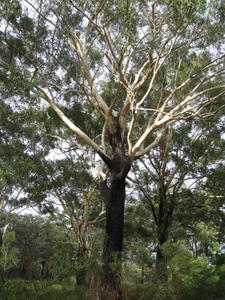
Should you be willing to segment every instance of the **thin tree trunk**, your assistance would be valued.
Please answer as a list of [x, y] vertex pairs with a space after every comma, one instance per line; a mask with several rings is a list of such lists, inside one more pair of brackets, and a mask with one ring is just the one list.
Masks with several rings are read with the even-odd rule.
[[47, 260], [43, 260], [41, 263], [41, 279], [47, 279], [48, 277], [48, 262]]
[[163, 281], [167, 281], [167, 261], [165, 257], [163, 256], [162, 249], [163, 244], [168, 240], [168, 236], [169, 216], [166, 209], [167, 203], [166, 194], [165, 190], [161, 187], [159, 189], [159, 207], [158, 216], [157, 233], [158, 243], [157, 247], [156, 262], [156, 272], [159, 279]]
[[167, 260], [164, 256], [162, 252], [162, 248], [165, 242], [167, 242], [171, 223], [171, 218], [172, 218], [175, 206], [175, 199], [171, 197], [169, 205], [167, 202], [168, 200], [165, 189], [160, 188], [159, 191], [159, 211], [157, 221], [157, 233], [158, 243], [157, 247], [156, 264], [156, 271], [158, 276], [161, 281], [167, 281]]
[[145, 269], [144, 262], [142, 262], [141, 271], [141, 284], [145, 283], [144, 282], [144, 281], [145, 271], [144, 273]]
[[28, 279], [31, 283], [32, 279], [32, 263], [30, 260], [28, 263], [28, 271], [27, 269], [28, 273], [27, 276], [28, 274]]
[[2, 232], [0, 227], [0, 248], [2, 245], [3, 241], [2, 236]]
[[157, 247], [156, 262], [156, 272], [158, 277], [160, 281], [166, 282], [167, 280], [167, 259], [163, 256], [161, 248], [166, 240], [163, 242], [159, 243]]
[[86, 247], [83, 245], [79, 245], [78, 248], [77, 256], [78, 260], [78, 269], [76, 273], [76, 279], [77, 285], [84, 285], [85, 283], [87, 270], [85, 266], [84, 267], [86, 255]]

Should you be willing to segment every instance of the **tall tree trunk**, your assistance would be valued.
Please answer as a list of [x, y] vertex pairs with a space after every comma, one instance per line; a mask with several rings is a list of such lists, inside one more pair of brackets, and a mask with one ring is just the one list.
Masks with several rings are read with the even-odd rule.
[[103, 251], [103, 279], [100, 294], [100, 299], [110, 299], [112, 300], [121, 298], [121, 288], [120, 284], [121, 274], [121, 264], [123, 245], [124, 210], [125, 200], [125, 183], [126, 177], [130, 169], [130, 164], [128, 158], [122, 155], [116, 155], [112, 161], [111, 170], [110, 186], [108, 186], [106, 181], [102, 182], [101, 187], [106, 206], [106, 222], [105, 237]]

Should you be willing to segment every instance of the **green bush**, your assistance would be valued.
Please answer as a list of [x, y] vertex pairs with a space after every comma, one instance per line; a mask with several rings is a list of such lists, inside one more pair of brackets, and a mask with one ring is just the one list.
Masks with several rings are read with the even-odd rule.
[[4, 279], [2, 276], [0, 279], [0, 299], [3, 300], [63, 300], [86, 300], [86, 290], [84, 287], [80, 287], [72, 286], [69, 282], [68, 284], [51, 282], [45, 281], [36, 281], [30, 282], [19, 279], [12, 280]]
[[17, 300], [18, 298], [18, 291], [17, 286], [14, 282], [7, 280], [4, 279], [4, 277], [0, 277], [0, 299], [5, 300]]

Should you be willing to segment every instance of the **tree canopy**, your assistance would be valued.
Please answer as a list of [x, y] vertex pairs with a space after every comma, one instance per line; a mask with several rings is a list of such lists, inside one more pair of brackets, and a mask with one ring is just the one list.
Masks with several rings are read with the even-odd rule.
[[[178, 0], [168, 1], [122, 0], [75, 1], [9, 0], [0, 3], [0, 95], [1, 99], [0, 198], [1, 212], [6, 193], [15, 200], [15, 193], [20, 192], [18, 204], [23, 203], [37, 204], [42, 213], [60, 214], [55, 205], [57, 200], [69, 220], [77, 237], [78, 253], [88, 253], [86, 237], [88, 225], [95, 232], [102, 230], [102, 217], [105, 217], [105, 236], [103, 244], [102, 274], [98, 297], [117, 299], [122, 297], [121, 278], [123, 270], [122, 256], [123, 252], [125, 202], [134, 201], [140, 211], [147, 206], [151, 210], [150, 224], [154, 221], [153, 253], [157, 252], [158, 262], [162, 257], [164, 267], [157, 273], [159, 278], [164, 277], [163, 284], [168, 284], [167, 269], [170, 260], [172, 270], [177, 268], [170, 255], [174, 245], [171, 240], [178, 245], [177, 259], [182, 256], [191, 264], [197, 263], [190, 258], [191, 252], [183, 249], [185, 243], [179, 239], [173, 224], [181, 224], [185, 232], [189, 229], [197, 244], [195, 248], [209, 256], [206, 243], [200, 239], [205, 231], [214, 233], [215, 225], [220, 232], [220, 222], [208, 227], [197, 220], [197, 215], [205, 219], [209, 210], [204, 197], [218, 200], [217, 210], [221, 210], [223, 198], [223, 154], [224, 138], [222, 134], [224, 118], [225, 71], [224, 30], [225, 7], [223, 1], [190, 1]], [[196, 209], [194, 225], [190, 230], [191, 216], [184, 217], [183, 206], [187, 209], [189, 198], [193, 206], [196, 198], [202, 203], [203, 211]], [[141, 260], [144, 271], [147, 260]], [[183, 231], [184, 239], [189, 243], [189, 239]], [[133, 197], [125, 195], [133, 190]], [[136, 211], [128, 205], [128, 212]], [[81, 282], [85, 276], [80, 273]], [[208, 205], [212, 207], [211, 199]], [[100, 197], [104, 203], [104, 210]]]

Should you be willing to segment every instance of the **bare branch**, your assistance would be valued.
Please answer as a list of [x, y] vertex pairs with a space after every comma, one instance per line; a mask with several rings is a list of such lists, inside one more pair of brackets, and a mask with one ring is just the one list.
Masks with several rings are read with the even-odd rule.
[[133, 153], [132, 153], [135, 157], [136, 158], [137, 158], [146, 154], [152, 149], [158, 145], [164, 135], [166, 131], [166, 127], [163, 127], [160, 131], [156, 138], [155, 139], [152, 143], [142, 150], [138, 151], [137, 142], [133, 149]]
[[103, 114], [104, 118], [108, 112], [109, 108], [102, 98], [99, 94], [95, 85], [88, 66], [86, 56], [86, 50], [85, 46], [78, 37], [75, 32], [71, 28], [69, 32], [73, 43], [73, 45], [77, 51], [78, 54], [82, 62], [82, 66], [83, 64], [85, 74], [91, 89], [91, 93], [92, 93], [96, 101], [97, 101], [98, 107], [99, 112]]
[[71, 121], [69, 119], [58, 107], [54, 102], [52, 98], [41, 88], [40, 87], [36, 87], [36, 89], [40, 92], [43, 99], [46, 100], [53, 109], [66, 125], [76, 134], [90, 146], [97, 152], [101, 152], [101, 151], [98, 145], [91, 139], [80, 129]]

